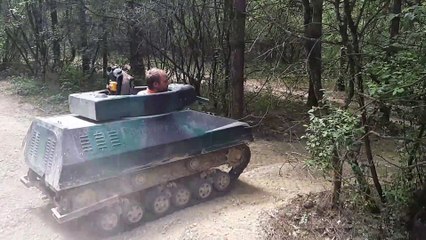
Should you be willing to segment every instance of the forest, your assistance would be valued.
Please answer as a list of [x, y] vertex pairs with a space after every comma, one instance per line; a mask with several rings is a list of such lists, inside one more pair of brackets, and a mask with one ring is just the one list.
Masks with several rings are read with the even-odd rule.
[[[0, 0], [0, 71], [2, 78], [12, 82], [18, 95], [38, 99], [39, 103], [64, 106], [70, 93], [104, 88], [108, 80], [106, 73], [108, 66], [123, 66], [136, 80], [136, 85], [145, 85], [145, 72], [153, 67], [166, 69], [172, 82], [191, 84], [199, 95], [211, 100], [202, 110], [244, 121], [256, 126], [258, 138], [283, 139], [283, 135], [292, 137], [294, 128], [303, 128], [298, 140], [307, 148], [304, 160], [306, 167], [321, 174], [329, 183], [328, 211], [341, 213], [347, 211], [359, 212], [367, 219], [380, 219], [375, 227], [378, 236], [364, 239], [423, 239], [426, 234], [426, 189], [426, 48], [422, 45], [426, 38], [426, 7], [421, 0], [165, 0], [104, 1], [95, 0]], [[351, 239], [370, 227], [367, 222], [358, 232], [344, 229], [345, 237], [333, 239]], [[282, 233], [287, 235], [292, 232], [278, 223]], [[311, 236], [318, 234], [317, 230], [309, 229]], [[274, 235], [270, 239], [283, 239]]]

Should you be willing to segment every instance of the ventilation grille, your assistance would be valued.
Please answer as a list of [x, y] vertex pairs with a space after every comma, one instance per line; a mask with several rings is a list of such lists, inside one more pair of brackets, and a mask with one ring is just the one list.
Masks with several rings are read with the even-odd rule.
[[96, 144], [98, 149], [101, 150], [105, 150], [107, 148], [106, 143], [105, 137], [103, 132], [96, 132], [94, 135]]
[[46, 171], [50, 170], [52, 166], [54, 154], [55, 153], [56, 141], [55, 139], [49, 138], [46, 144], [45, 152], [44, 153], [44, 163]]
[[90, 143], [88, 135], [83, 135], [81, 136], [80, 137], [80, 141], [83, 152], [89, 152], [93, 150], [93, 149]]
[[93, 134], [93, 138], [91, 143], [88, 135], [81, 135], [80, 137], [80, 141], [83, 152], [90, 152], [94, 150], [98, 150], [102, 151], [107, 150], [109, 146], [112, 147], [118, 147], [122, 145], [119, 134], [116, 130], [111, 130], [106, 133], [102, 132], [99, 131]]
[[121, 145], [120, 139], [118, 135], [117, 131], [113, 130], [109, 131], [108, 132], [109, 137], [112, 147], [116, 147]]
[[40, 141], [40, 134], [39, 132], [34, 130], [34, 131], [31, 138], [31, 142], [30, 146], [29, 155], [34, 158], [36, 157]]

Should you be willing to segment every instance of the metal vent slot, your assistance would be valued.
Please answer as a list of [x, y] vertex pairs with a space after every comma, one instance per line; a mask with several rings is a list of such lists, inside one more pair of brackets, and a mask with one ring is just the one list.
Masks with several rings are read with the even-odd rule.
[[96, 143], [97, 146], [99, 150], [105, 150], [107, 147], [105, 138], [104, 133], [100, 132], [98, 132], [94, 134], [95, 139]]
[[48, 170], [52, 167], [54, 154], [56, 145], [56, 141], [54, 139], [50, 138], [49, 138], [46, 144], [45, 152], [44, 155], [44, 159], [45, 169]]
[[117, 131], [113, 130], [109, 131], [108, 132], [108, 133], [110, 140], [112, 146], [115, 147], [120, 146], [121, 144], [120, 139], [118, 135]]
[[32, 135], [30, 148], [29, 155], [33, 157], [34, 158], [36, 157], [38, 148], [39, 147], [40, 137], [40, 133], [38, 131], [34, 131], [33, 135]]
[[88, 137], [88, 135], [84, 135], [80, 136], [80, 141], [82, 149], [84, 152], [88, 152], [93, 150], [92, 145], [91, 147], [90, 141]]

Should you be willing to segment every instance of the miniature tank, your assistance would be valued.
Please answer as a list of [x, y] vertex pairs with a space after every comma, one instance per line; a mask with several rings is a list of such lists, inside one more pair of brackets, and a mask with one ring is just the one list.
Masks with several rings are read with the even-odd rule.
[[168, 92], [149, 95], [134, 95], [145, 87], [136, 87], [133, 95], [120, 96], [108, 95], [106, 91], [97, 91], [73, 94], [69, 96], [70, 114], [34, 119], [25, 139], [24, 159], [29, 168], [28, 174], [20, 179], [28, 187], [36, 187], [49, 197], [54, 206], [50, 211], [59, 224], [87, 216], [101, 231], [114, 232], [122, 223], [133, 225], [142, 221], [147, 212], [154, 215], [161, 216], [169, 212], [171, 208], [184, 208], [191, 202], [206, 200], [215, 192], [226, 192], [247, 166], [250, 160], [250, 150], [247, 144], [253, 140], [250, 126], [246, 123], [184, 108], [198, 100], [194, 89], [191, 85], [171, 84]]

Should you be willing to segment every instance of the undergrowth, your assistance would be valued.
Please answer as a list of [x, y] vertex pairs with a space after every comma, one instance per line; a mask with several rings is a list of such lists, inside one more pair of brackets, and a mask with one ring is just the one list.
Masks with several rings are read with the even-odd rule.
[[333, 239], [337, 240], [356, 239], [387, 239], [392, 240], [407, 239], [408, 235], [405, 229], [400, 213], [389, 207], [384, 209], [380, 215], [372, 215], [366, 211], [361, 200], [355, 197], [357, 193], [346, 190], [343, 199], [343, 203], [344, 207], [339, 209], [331, 209], [331, 194], [330, 190], [313, 194], [303, 195], [299, 195], [283, 206], [274, 214], [270, 215], [264, 224], [262, 229], [266, 239], [271, 240], [279, 239], [282, 240], [288, 239], [295, 240]]
[[38, 78], [25, 75], [14, 76], [10, 76], [5, 79], [9, 80], [12, 84], [12, 88], [9, 90], [18, 95], [23, 96], [26, 101], [30, 102], [46, 113], [50, 113], [54, 114], [59, 113], [68, 113], [68, 97], [71, 93], [87, 91], [104, 88], [104, 81], [102, 77], [95, 74], [93, 77], [92, 82], [82, 80], [84, 78], [79, 69], [70, 65], [60, 73], [49, 77], [54, 79], [47, 78], [44, 82]]

